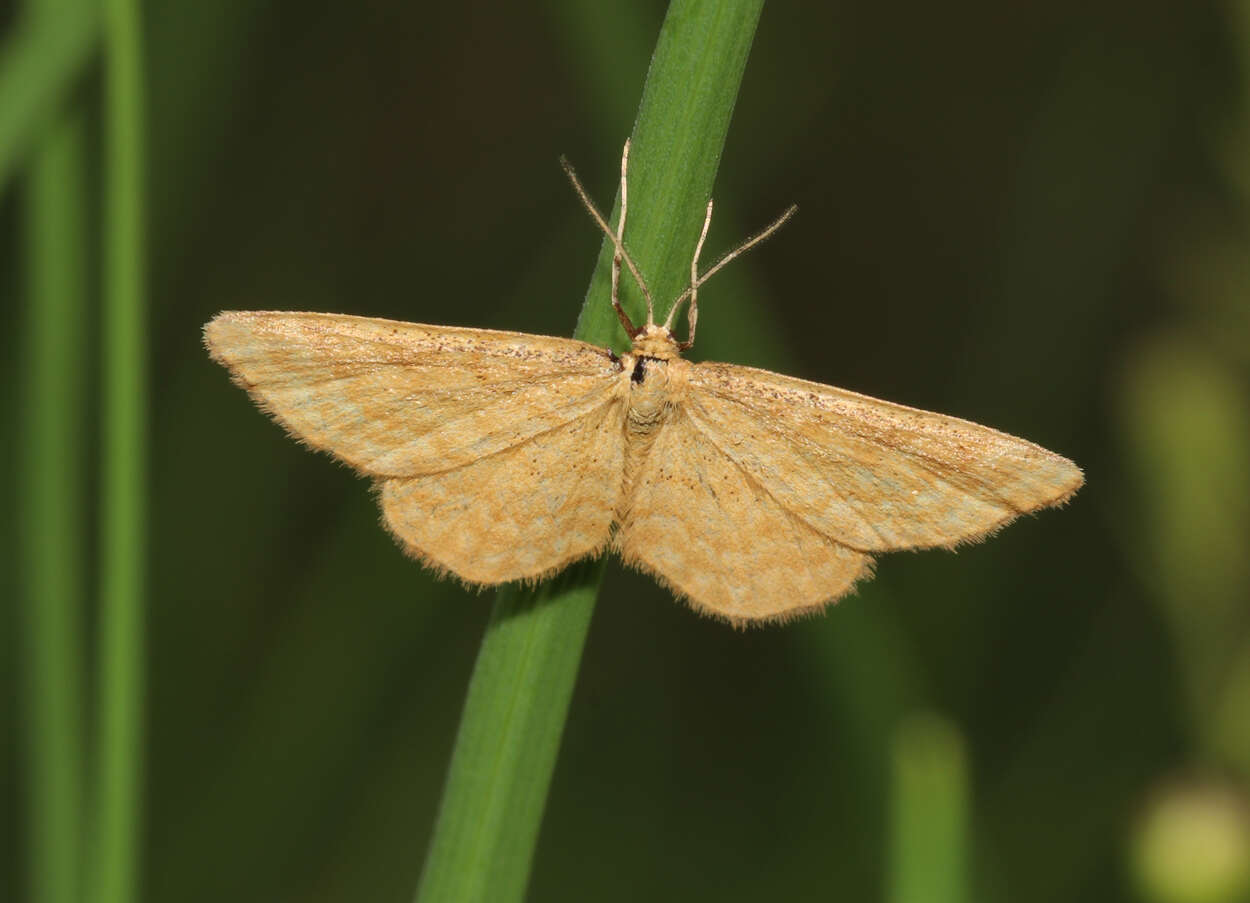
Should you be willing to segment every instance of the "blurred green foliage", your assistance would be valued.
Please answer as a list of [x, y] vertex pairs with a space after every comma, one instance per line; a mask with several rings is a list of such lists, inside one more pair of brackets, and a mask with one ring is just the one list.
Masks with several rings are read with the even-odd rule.
[[892, 838], [888, 868], [890, 882], [889, 903], [962, 903], [969, 899], [968, 876], [968, 798], [966, 753], [958, 729], [943, 719], [923, 711], [903, 718], [896, 732], [893, 751]]
[[[705, 288], [696, 357], [759, 365], [984, 422], [1040, 442], [1085, 466], [1089, 483], [1066, 510], [1034, 517], [971, 549], [885, 557], [874, 581], [820, 619], [742, 634], [692, 615], [646, 579], [610, 565], [573, 700], [531, 881], [532, 900], [885, 898], [892, 891], [896, 729], [916, 710], [940, 712], [965, 758], [970, 898], [1020, 901], [1168, 899], [1143, 879], [1160, 788], [1219, 786], [1231, 796], [1235, 843], [1250, 779], [1250, 460], [1250, 19], [1243, 3], [877, 4], [766, 5], [721, 164], [709, 257], [797, 201], [798, 220]], [[199, 347], [199, 325], [221, 308], [305, 308], [567, 335], [600, 246], [555, 162], [564, 152], [606, 205], [664, 7], [662, 3], [423, 6], [217, 2], [148, 4], [152, 552], [143, 888], [151, 901], [409, 899], [418, 875], [489, 599], [432, 579], [391, 545], [363, 481], [294, 445], [252, 408]], [[27, 882], [22, 649], [16, 605], [2, 607], [0, 632], [0, 899], [19, 899]], [[0, 296], [10, 323], [25, 317], [24, 184], [9, 181], [0, 213]], [[0, 333], [1, 436], [18, 436], [23, 331]], [[18, 599], [19, 523], [0, 518], [0, 599]], [[5, 510], [14, 510], [22, 483], [17, 442], [0, 441]], [[91, 104], [100, 74], [88, 65], [70, 91], [40, 95]], [[88, 449], [99, 447], [98, 412], [83, 423]], [[9, 20], [4, 60], [24, 32]]]

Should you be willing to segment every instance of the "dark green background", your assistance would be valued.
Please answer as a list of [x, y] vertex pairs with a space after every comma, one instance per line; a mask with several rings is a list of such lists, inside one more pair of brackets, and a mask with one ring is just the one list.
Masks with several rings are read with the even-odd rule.
[[[1250, 356], [1247, 117], [1242, 98], [1250, 35], [1231, 3], [773, 3], [765, 9], [717, 180], [713, 255], [797, 202], [798, 219], [701, 291], [700, 341], [691, 356], [757, 365], [990, 424], [1067, 455], [1085, 468], [1088, 484], [1067, 509], [1025, 519], [983, 546], [885, 557], [874, 580], [821, 618], [741, 634], [689, 612], [644, 576], [609, 569], [573, 701], [531, 882], [532, 900], [880, 899], [887, 889], [890, 741], [902, 716], [935, 710], [964, 732], [972, 790], [973, 882], [979, 900], [1133, 900], [1127, 853], [1140, 814], [1158, 787], [1219, 777], [1240, 794], [1250, 773]], [[200, 325], [220, 309], [305, 309], [570, 335], [601, 242], [555, 163], [565, 153], [606, 207], [664, 8], [658, 1], [439, 4], [186, 1], [148, 4], [153, 496], [145, 888], [150, 901], [406, 900], [416, 885], [466, 684], [492, 598], [437, 581], [400, 553], [382, 529], [366, 481], [293, 443], [254, 409], [200, 348]], [[23, 882], [17, 643], [0, 644], [0, 898], [13, 899]], [[7, 191], [2, 205], [4, 322], [20, 319], [20, 190]], [[1, 334], [4, 432], [12, 436], [19, 334]], [[2, 517], [1, 588], [11, 598], [15, 523]], [[12, 606], [4, 606], [3, 636], [14, 636]]]

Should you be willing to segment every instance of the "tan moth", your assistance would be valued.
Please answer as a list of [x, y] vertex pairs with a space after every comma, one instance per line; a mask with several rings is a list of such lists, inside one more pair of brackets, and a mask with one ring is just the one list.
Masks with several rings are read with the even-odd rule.
[[[633, 347], [623, 354], [571, 339], [316, 313], [250, 311], [221, 313], [204, 327], [208, 350], [273, 418], [297, 438], [346, 462], [377, 484], [384, 522], [407, 552], [427, 565], [476, 585], [540, 579], [577, 560], [614, 548], [625, 562], [653, 575], [700, 611], [737, 624], [787, 619], [835, 601], [872, 572], [873, 556], [886, 551], [955, 545], [983, 538], [1020, 515], [1065, 502], [1084, 482], [1075, 464], [1034, 444], [974, 423], [748, 367], [686, 361], [680, 356], [694, 341], [698, 287], [724, 264], [774, 231], [792, 211], [702, 274], [696, 269], [713, 207], [710, 202], [691, 266], [690, 286], [674, 303], [664, 325], [655, 325], [650, 292], [623, 244], [629, 143], [621, 164], [621, 212], [613, 232], [569, 169], [575, 188], [615, 247], [610, 298]], [[626, 264], [648, 301], [647, 323], [636, 328], [619, 304], [621, 263]], [[684, 343], [673, 337], [674, 315], [687, 302], [689, 333]]]

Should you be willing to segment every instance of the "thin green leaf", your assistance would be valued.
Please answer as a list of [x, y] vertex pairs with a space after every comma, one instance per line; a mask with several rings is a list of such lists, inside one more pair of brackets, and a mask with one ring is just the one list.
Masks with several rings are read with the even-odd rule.
[[91, 841], [88, 899], [105, 903], [127, 903], [136, 897], [142, 800], [146, 551], [147, 400], [144, 205], [144, 92], [140, 14], [136, 0], [107, 0], [105, 7], [105, 150], [103, 372], [101, 569], [98, 701], [97, 782]]
[[65, 97], [94, 54], [99, 37], [99, 9], [96, 3], [61, 3], [52, 13], [26, 17], [0, 50], [0, 193], [4, 189], [24, 154], [34, 148], [42, 133], [56, 122]]
[[896, 732], [893, 757], [894, 775], [891, 879], [891, 903], [965, 903], [968, 899], [968, 805], [967, 768], [962, 735], [948, 721], [928, 713], [907, 717]]
[[87, 245], [86, 128], [82, 110], [67, 111], [50, 129], [34, 155], [28, 198], [28, 299], [23, 424], [21, 560], [23, 564], [27, 736], [28, 882], [33, 903], [76, 903], [80, 887], [84, 756], [82, 683], [84, 538], [80, 512], [84, 511], [83, 425], [86, 421], [83, 333], [87, 302]]
[[[436, 827], [417, 896], [418, 901], [516, 901], [523, 897], [561, 736], [604, 564], [602, 560], [577, 565], [556, 579], [529, 590], [511, 587], [500, 592], [473, 674]], [[660, 306], [658, 317], [685, 284], [705, 204], [709, 195], [763, 1], [674, 0], [668, 11], [653, 58], [633, 134], [627, 243]], [[605, 240], [575, 334], [580, 339], [618, 347], [625, 340], [608, 302], [612, 245]], [[627, 285], [627, 303], [637, 322], [643, 309], [637, 291]]]

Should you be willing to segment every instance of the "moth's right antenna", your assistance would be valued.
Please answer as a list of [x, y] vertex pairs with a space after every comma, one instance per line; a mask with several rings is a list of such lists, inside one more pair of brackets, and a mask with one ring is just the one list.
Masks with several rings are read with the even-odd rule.
[[627, 138], [624, 146], [621, 164], [621, 210], [615, 234], [590, 198], [568, 160], [562, 156], [560, 162], [579, 197], [594, 220], [613, 243], [615, 250], [613, 261], [611, 301], [619, 319], [631, 339], [643, 330], [635, 327], [621, 306], [618, 293], [620, 266], [624, 260], [645, 298], [648, 310], [648, 325], [653, 325], [653, 303], [652, 296], [636, 265], [624, 247], [623, 236], [627, 204], [626, 177], [630, 142]]
[[770, 236], [783, 226], [797, 211], [797, 205], [792, 205], [775, 221], [771, 225], [726, 254], [706, 272], [701, 275], [697, 275], [697, 263], [710, 220], [711, 212], [711, 202], [709, 201], [707, 214], [692, 264], [691, 285], [673, 302], [666, 324], [670, 328], [677, 309], [681, 303], [689, 299], [692, 304], [688, 319], [690, 331], [687, 342], [681, 346], [687, 349], [693, 341], [697, 310], [695, 306], [697, 299], [697, 290], [716, 273], [735, 258]]

